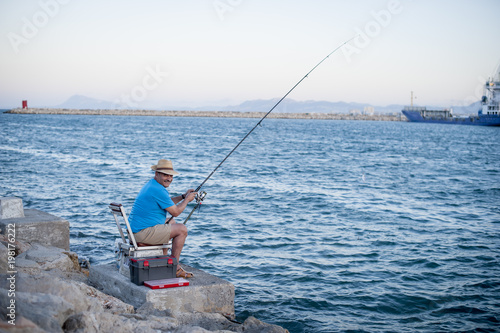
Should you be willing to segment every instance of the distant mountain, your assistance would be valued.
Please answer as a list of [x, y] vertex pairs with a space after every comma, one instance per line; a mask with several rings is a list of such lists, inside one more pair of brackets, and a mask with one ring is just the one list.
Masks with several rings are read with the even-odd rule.
[[476, 102], [471, 104], [467, 106], [454, 106], [450, 107], [453, 109], [453, 114], [458, 115], [468, 115], [472, 114], [477, 115], [478, 111], [482, 106], [480, 100]]
[[88, 97], [81, 95], [73, 95], [67, 100], [63, 103], [59, 105], [55, 106], [55, 108], [68, 109], [117, 109], [116, 104], [108, 101], [96, 99]]
[[[399, 114], [405, 105], [397, 104], [393, 104], [385, 106], [379, 106], [366, 103], [317, 101], [312, 100], [306, 101], [296, 101], [292, 99], [285, 99], [279, 104], [273, 112], [290, 113], [334, 113], [338, 114], [356, 112], [364, 112], [372, 109], [375, 114], [391, 114], [395, 113]], [[222, 111], [227, 111], [256, 112], [254, 111], [267, 112], [280, 100], [276, 98], [268, 100], [254, 100], [246, 101], [238, 105], [219, 107], [208, 107], [198, 108], [198, 110], [207, 111], [211, 110]], [[466, 106], [451, 106], [454, 114], [477, 114], [481, 104], [479, 101]], [[427, 106], [427, 109], [443, 109], [443, 107]]]
[[[285, 99], [272, 111], [278, 113], [337, 113], [364, 112], [366, 108], [373, 111], [377, 114], [400, 113], [405, 105], [394, 104], [383, 106], [378, 106], [365, 103], [357, 103], [318, 101], [311, 100], [305, 101], [296, 101], [292, 99]], [[246, 101], [238, 105], [224, 106], [182, 107], [167, 105], [160, 108], [153, 108], [160, 110], [178, 110], [219, 111], [256, 112], [267, 112], [279, 101], [278, 97], [273, 99], [263, 100], [262, 99]], [[92, 98], [80, 95], [74, 95], [55, 108], [78, 109], [120, 109], [124, 107], [111, 102]], [[456, 106], [452, 107], [455, 114], [476, 114], [481, 105], [479, 101], [468, 106]], [[427, 106], [427, 109], [443, 109], [438, 107]]]
[[[365, 103], [330, 102], [326, 101], [316, 101], [312, 100], [304, 101], [296, 101], [292, 99], [284, 99], [272, 112], [283, 113], [349, 113], [353, 111], [364, 112], [366, 108], [373, 108], [374, 112], [379, 113], [396, 113], [400, 112], [403, 106], [401, 105], [377, 106]], [[274, 99], [266, 100], [256, 100], [246, 101], [238, 105], [213, 108], [211, 110], [227, 111], [256, 112], [254, 111], [267, 112], [279, 101], [278, 97]], [[209, 106], [202, 109], [205, 110], [209, 110]]]

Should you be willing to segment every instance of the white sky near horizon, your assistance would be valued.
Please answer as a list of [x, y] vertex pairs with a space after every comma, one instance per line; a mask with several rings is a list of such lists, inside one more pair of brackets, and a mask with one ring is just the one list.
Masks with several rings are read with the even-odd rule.
[[411, 90], [416, 95], [415, 104], [436, 106], [467, 105], [481, 98], [484, 81], [494, 72], [500, 61], [500, 0], [311, 0], [194, 0], [190, 1], [158, 0], [134, 1], [130, 0], [86, 1], [64, 0], [0, 0], [0, 108], [21, 107], [21, 100], [27, 99], [30, 107], [48, 107], [60, 104], [75, 94], [143, 108], [214, 106], [235, 105], [247, 100], [280, 98], [315, 65], [330, 52], [347, 40], [359, 34], [355, 39], [332, 55], [289, 95], [290, 99], [356, 102], [376, 105], [409, 104]]

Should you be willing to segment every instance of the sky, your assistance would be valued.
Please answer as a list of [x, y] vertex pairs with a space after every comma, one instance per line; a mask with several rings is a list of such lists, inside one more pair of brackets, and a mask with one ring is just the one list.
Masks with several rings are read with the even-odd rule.
[[414, 104], [436, 106], [467, 105], [480, 99], [484, 82], [493, 74], [500, 61], [500, 1], [496, 0], [285, 0], [142, 0], [86, 0], [0, 0], [0, 108], [21, 107], [21, 100], [28, 100], [29, 107], [49, 107], [59, 105], [75, 94], [113, 102], [124, 108], [156, 108], [236, 105], [247, 100], [280, 98], [324, 57], [347, 41], [292, 92], [288, 98], [300, 101], [310, 100], [356, 102], [376, 105], [409, 104], [412, 90], [415, 97]]

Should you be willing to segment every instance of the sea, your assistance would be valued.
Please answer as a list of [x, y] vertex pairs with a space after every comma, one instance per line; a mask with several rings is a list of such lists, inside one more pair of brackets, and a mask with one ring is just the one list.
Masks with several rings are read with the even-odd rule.
[[[234, 283], [236, 320], [243, 321], [250, 316], [295, 332], [500, 332], [500, 128], [400, 122], [265, 119], [208, 180], [201, 189], [208, 192], [203, 203], [187, 223], [189, 234], [180, 261]], [[0, 113], [0, 195], [21, 197], [25, 208], [41, 210], [69, 220], [71, 249], [94, 265], [115, 263], [114, 244], [119, 235], [107, 204], [120, 201], [129, 213], [139, 189], [154, 175], [150, 168], [160, 159], [170, 159], [180, 173], [169, 188], [171, 195], [179, 195], [189, 189], [198, 187], [255, 124], [259, 119], [132, 116], [26, 115]], [[191, 204], [176, 221], [182, 222], [193, 208]]]

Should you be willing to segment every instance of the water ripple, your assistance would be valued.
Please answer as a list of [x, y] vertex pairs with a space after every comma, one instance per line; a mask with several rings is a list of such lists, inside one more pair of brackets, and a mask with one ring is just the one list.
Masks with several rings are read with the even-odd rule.
[[[188, 225], [189, 233], [182, 261], [228, 280], [236, 286], [236, 311], [240, 320], [252, 315], [264, 321], [281, 325], [293, 332], [491, 332], [500, 331], [500, 238], [498, 197], [500, 193], [500, 153], [496, 146], [500, 136], [499, 129], [400, 123], [333, 121], [267, 120], [213, 176], [203, 188], [209, 193], [201, 210], [193, 215]], [[171, 186], [172, 194], [177, 195], [201, 182], [254, 124], [253, 119], [16, 115], [0, 114], [0, 195], [22, 197], [25, 207], [43, 210], [70, 221], [71, 249], [95, 264], [113, 262], [113, 241], [119, 235], [106, 205], [117, 200], [129, 211], [140, 188], [151, 176], [150, 166], [163, 157], [171, 158], [182, 173]], [[120, 128], [113, 125], [119, 118]]]

